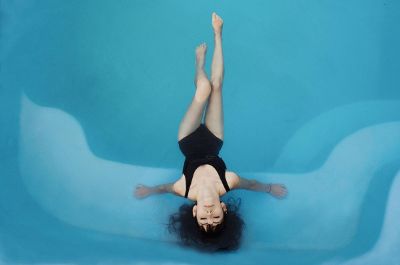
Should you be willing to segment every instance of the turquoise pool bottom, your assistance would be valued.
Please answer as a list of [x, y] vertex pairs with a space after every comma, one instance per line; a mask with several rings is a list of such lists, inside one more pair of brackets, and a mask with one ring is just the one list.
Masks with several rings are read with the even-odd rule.
[[[365, 235], [372, 232], [377, 240], [380, 231], [379, 226], [382, 222], [380, 215], [366, 209], [362, 212], [360, 226], [352, 242], [344, 248], [331, 251], [274, 249], [275, 250], [259, 248], [244, 249], [232, 254], [210, 255], [196, 253], [191, 250], [178, 248], [173, 244], [150, 240], [116, 236], [76, 228], [65, 224], [42, 212], [26, 193], [20, 189], [20, 185], [13, 187], [13, 196], [10, 189], [3, 190], [18, 184], [18, 180], [13, 183], [3, 178], [1, 187], [3, 196], [13, 198], [12, 203], [5, 204], [6, 200], [1, 200], [2, 212], [1, 225], [2, 259], [5, 264], [40, 262], [51, 263], [68, 263], [91, 264], [100, 262], [107, 263], [136, 264], [142, 262], [151, 262], [151, 264], [179, 263], [190, 264], [216, 264], [229, 262], [233, 264], [254, 264], [268, 260], [268, 264], [321, 264], [333, 258], [346, 260], [354, 258], [373, 248], [375, 241]], [[381, 170], [371, 183], [371, 187], [366, 196], [367, 202], [376, 203], [379, 207], [387, 201], [381, 197], [376, 201], [377, 194], [376, 190], [388, 191], [393, 178], [393, 174], [398, 167], [398, 163], [388, 166]], [[370, 265], [381, 264], [392, 264], [391, 259], [400, 258], [393, 250], [390, 256], [383, 255], [378, 261], [387, 261], [387, 263], [362, 262], [362, 264]], [[376, 227], [371, 227], [367, 224], [367, 219], [375, 219]], [[8, 169], [12, 168], [11, 163], [7, 165]], [[7, 169], [3, 164], [2, 169]], [[399, 176], [396, 182], [400, 182]], [[28, 214], [29, 220], [25, 219]]]
[[[0, 119], [0, 263], [11, 264], [30, 263], [63, 264], [124, 263], [243, 264], [399, 265], [399, 253], [399, 148], [397, 124], [400, 120], [399, 87], [400, 52], [399, 1], [348, 1], [344, 4], [337, 1], [246, 1], [246, 6], [240, 1], [160, 1], [156, 3], [133, 1], [63, 1], [19, 1], [5, 0], [1, 3], [2, 19]], [[237, 191], [230, 194], [242, 198], [242, 213], [247, 225], [241, 250], [232, 254], [209, 255], [178, 247], [163, 226], [169, 216], [185, 200], [167, 195], [136, 202], [131, 196], [132, 187], [139, 182], [153, 184], [174, 180], [180, 171], [182, 159], [176, 145], [177, 126], [193, 95], [193, 59], [195, 46], [205, 40], [210, 48], [207, 56], [211, 56], [212, 44], [210, 16], [214, 10], [224, 18], [224, 56], [225, 60], [224, 103], [226, 138], [222, 153], [228, 167], [249, 178], [286, 183], [290, 195], [284, 202], [258, 194]], [[25, 96], [36, 103], [27, 106]]]
[[[390, 122], [370, 126], [352, 133], [337, 145], [319, 170], [301, 174], [255, 174], [255, 176], [273, 179], [276, 175], [288, 185], [292, 195], [282, 202], [271, 198], [266, 201], [259, 194], [235, 191], [228, 195], [243, 198], [242, 213], [247, 225], [241, 250], [228, 254], [211, 255], [180, 248], [166, 231], [165, 223], [169, 213], [175, 211], [184, 200], [168, 195], [137, 201], [130, 197], [131, 189], [136, 181], [161, 182], [171, 172], [158, 169], [142, 169], [96, 158], [85, 148], [84, 137], [77, 122], [60, 110], [41, 107], [25, 99], [22, 103], [20, 135], [20, 152], [18, 158], [10, 156], [8, 162], [2, 166], [8, 177], [1, 180], [4, 188], [2, 204], [2, 237], [3, 259], [7, 261], [31, 262], [32, 256], [40, 262], [117, 262], [147, 261], [156, 263], [175, 262], [194, 264], [230, 262], [234, 264], [250, 264], [268, 259], [273, 264], [342, 264], [341, 259], [357, 264], [358, 258], [369, 255], [376, 258], [365, 259], [362, 264], [373, 264], [377, 259], [392, 264], [387, 260], [395, 255], [392, 249], [399, 236], [390, 224], [390, 215], [395, 213], [393, 194], [396, 187], [393, 181], [400, 165], [400, 142], [396, 139], [400, 132], [400, 122]], [[389, 252], [381, 254], [378, 247], [386, 244]], [[140, 170], [153, 177], [141, 178]], [[308, 232], [298, 236], [292, 232], [297, 230]], [[351, 230], [344, 232], [337, 230], [340, 226]], [[385, 235], [385, 230], [392, 234], [392, 240]], [[327, 174], [331, 177], [321, 182], [321, 178]], [[337, 191], [331, 194], [335, 200], [330, 198], [329, 190]], [[328, 185], [328, 190], [322, 192], [324, 185]], [[106, 178], [115, 171], [113, 178]], [[324, 218], [324, 222], [319, 222], [318, 217]], [[115, 236], [115, 232], [126, 236]], [[68, 164], [63, 162], [67, 156]]]

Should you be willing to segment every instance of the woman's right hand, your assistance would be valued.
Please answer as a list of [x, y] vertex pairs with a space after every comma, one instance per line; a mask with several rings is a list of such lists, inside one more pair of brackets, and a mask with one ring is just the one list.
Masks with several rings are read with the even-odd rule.
[[287, 189], [285, 185], [283, 184], [270, 184], [270, 194], [278, 198], [282, 198], [286, 196], [287, 194]]
[[151, 190], [150, 187], [145, 186], [141, 184], [138, 184], [135, 189], [134, 194], [136, 198], [141, 199], [146, 197], [150, 195], [151, 194]]

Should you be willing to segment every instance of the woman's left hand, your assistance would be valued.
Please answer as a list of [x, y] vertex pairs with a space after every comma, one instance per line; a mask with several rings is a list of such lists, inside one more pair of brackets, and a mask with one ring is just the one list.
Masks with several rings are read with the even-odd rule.
[[150, 195], [151, 193], [151, 192], [150, 188], [141, 184], [138, 184], [135, 189], [134, 194], [136, 198], [141, 199], [146, 197]]

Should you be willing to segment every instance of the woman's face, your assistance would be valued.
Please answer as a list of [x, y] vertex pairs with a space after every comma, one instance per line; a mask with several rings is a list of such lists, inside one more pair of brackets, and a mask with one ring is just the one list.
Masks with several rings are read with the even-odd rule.
[[213, 226], [217, 226], [223, 222], [224, 214], [227, 210], [227, 209], [226, 205], [218, 200], [216, 201], [203, 201], [199, 202], [198, 200], [197, 204], [193, 208], [193, 217], [196, 217], [198, 224], [203, 227], [206, 232], [209, 225]]

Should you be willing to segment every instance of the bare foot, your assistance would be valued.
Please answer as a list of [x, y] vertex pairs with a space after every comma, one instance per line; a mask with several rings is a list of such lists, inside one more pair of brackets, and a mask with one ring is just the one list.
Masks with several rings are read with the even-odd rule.
[[201, 43], [200, 45], [196, 47], [196, 65], [197, 69], [198, 67], [202, 68], [204, 67], [205, 59], [205, 55], [207, 50], [207, 46], [206, 43]]
[[203, 102], [207, 100], [209, 95], [211, 91], [211, 85], [204, 70], [205, 58], [206, 51], [208, 46], [204, 43], [203, 43], [196, 47], [196, 72], [194, 81], [195, 83], [196, 88], [195, 99], [199, 101], [199, 102]]
[[222, 18], [218, 16], [214, 11], [212, 14], [212, 25], [215, 33], [220, 33], [222, 32], [223, 22]]

